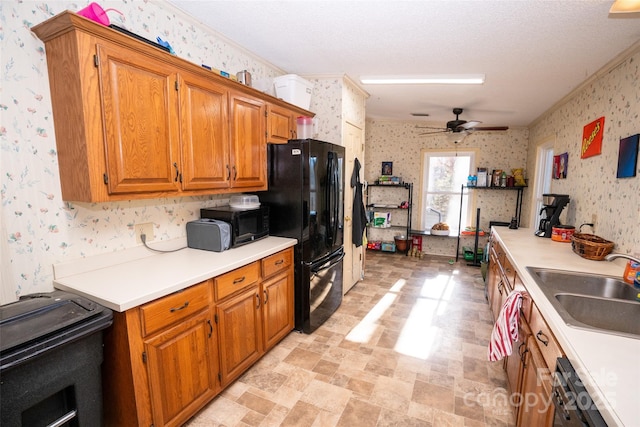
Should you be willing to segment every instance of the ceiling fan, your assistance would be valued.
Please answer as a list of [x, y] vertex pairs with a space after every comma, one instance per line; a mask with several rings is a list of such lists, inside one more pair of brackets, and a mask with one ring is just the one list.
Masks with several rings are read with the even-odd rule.
[[459, 115], [463, 113], [463, 108], [453, 108], [453, 113], [456, 117], [456, 120], [448, 121], [445, 128], [418, 126], [415, 128], [422, 129], [431, 129], [431, 130], [418, 135], [425, 135], [441, 133], [459, 133], [468, 134], [474, 131], [503, 131], [508, 130], [508, 126], [499, 126], [483, 127], [477, 126], [483, 122], [477, 121], [468, 121], [459, 119]]

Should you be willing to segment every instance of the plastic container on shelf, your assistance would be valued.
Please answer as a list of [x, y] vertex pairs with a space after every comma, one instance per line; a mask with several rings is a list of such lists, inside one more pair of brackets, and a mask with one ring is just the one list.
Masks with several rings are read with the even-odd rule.
[[308, 139], [312, 138], [313, 130], [313, 123], [311, 117], [303, 116], [299, 116], [297, 119], [297, 139]]
[[261, 206], [257, 195], [238, 194], [230, 197], [229, 206], [236, 209], [255, 209]]

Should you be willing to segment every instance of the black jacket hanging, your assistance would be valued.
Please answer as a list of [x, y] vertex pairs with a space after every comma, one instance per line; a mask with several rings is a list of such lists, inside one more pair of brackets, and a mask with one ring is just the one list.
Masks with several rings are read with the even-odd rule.
[[367, 222], [367, 215], [363, 200], [363, 185], [360, 181], [360, 173], [361, 165], [358, 159], [354, 158], [354, 167], [351, 179], [351, 187], [354, 188], [354, 196], [352, 218], [352, 243], [357, 247], [362, 246], [363, 239], [363, 235]]

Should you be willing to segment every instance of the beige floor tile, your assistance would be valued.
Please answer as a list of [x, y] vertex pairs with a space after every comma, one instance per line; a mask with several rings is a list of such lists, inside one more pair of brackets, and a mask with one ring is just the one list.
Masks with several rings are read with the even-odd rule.
[[375, 427], [378, 423], [378, 418], [381, 411], [380, 407], [371, 404], [357, 399], [350, 399], [339, 420], [337, 426], [340, 427], [351, 427], [355, 426], [366, 427], [370, 426]]
[[421, 259], [390, 254], [367, 252], [365, 279], [349, 291], [338, 311], [313, 334], [291, 333], [243, 375], [204, 408], [186, 425], [190, 427], [268, 427], [285, 426], [306, 427], [467, 426], [514, 426], [513, 412], [506, 402], [506, 377], [501, 364], [487, 362], [486, 349], [493, 322], [484, 294], [484, 285], [479, 270], [461, 262], [450, 265], [446, 257], [431, 256]]

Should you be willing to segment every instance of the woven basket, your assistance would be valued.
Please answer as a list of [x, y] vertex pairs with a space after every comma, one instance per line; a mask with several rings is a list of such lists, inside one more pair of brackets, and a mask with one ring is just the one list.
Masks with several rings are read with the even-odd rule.
[[596, 235], [583, 233], [575, 233], [572, 237], [572, 248], [574, 252], [584, 258], [591, 260], [603, 260], [612, 250], [615, 244]]

